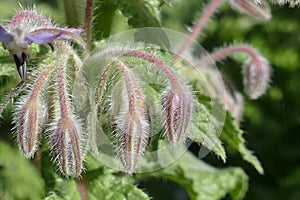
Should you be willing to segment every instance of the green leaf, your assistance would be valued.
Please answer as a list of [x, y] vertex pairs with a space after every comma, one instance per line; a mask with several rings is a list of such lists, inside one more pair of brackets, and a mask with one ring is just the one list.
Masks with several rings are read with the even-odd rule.
[[159, 10], [160, 1], [156, 0], [130, 0], [126, 1], [120, 0], [116, 0], [116, 2], [125, 17], [126, 16], [128, 19], [128, 23], [132, 26], [136, 28], [141, 27], [149, 27], [158, 26], [160, 25], [159, 16], [160, 11]]
[[150, 199], [142, 190], [137, 188], [134, 184], [132, 177], [122, 174], [115, 175], [117, 171], [103, 167], [100, 162], [90, 155], [88, 155], [86, 163], [87, 171], [86, 175], [89, 189], [89, 199], [94, 200], [100, 199], [103, 200], [112, 200], [110, 199], [119, 200], [125, 200], [123, 199], [132, 200], [137, 200], [135, 199], [144, 200], [148, 200]]
[[77, 27], [79, 24], [79, 18], [80, 14], [78, 10], [78, 6], [79, 2], [78, 0], [63, 0], [64, 6], [64, 10], [66, 22], [67, 25], [73, 27]]
[[93, 35], [95, 40], [99, 40], [100, 39], [109, 37], [110, 34], [114, 24], [113, 25], [114, 16], [115, 18], [115, 13], [117, 9], [117, 5], [111, 2], [112, 1], [101, 0], [97, 0], [99, 1], [95, 1], [95, 3], [94, 18], [95, 18], [92, 23], [93, 23]]
[[18, 199], [23, 199], [38, 200], [42, 198], [44, 190], [44, 183], [37, 169], [31, 164], [29, 160], [25, 159], [19, 152], [12, 148], [7, 144], [1, 141], [0, 142], [0, 189], [1, 199], [5, 200]]
[[[210, 98], [197, 94], [199, 104], [198, 105], [197, 117], [193, 121], [191, 129], [190, 127], [189, 137], [194, 141], [202, 145], [211, 150], [217, 155], [225, 162], [226, 158], [226, 153], [218, 134], [220, 134], [220, 126], [222, 126], [222, 112], [212, 114], [212, 105], [217, 106], [217, 109], [222, 109], [219, 104], [214, 104]], [[220, 116], [216, 116], [216, 114], [219, 115]]]
[[264, 171], [259, 160], [258, 160], [256, 156], [253, 155], [251, 151], [246, 148], [245, 144], [245, 140], [243, 137], [243, 130], [239, 129], [235, 122], [234, 118], [227, 112], [225, 124], [221, 135], [222, 140], [223, 140], [228, 143], [228, 145], [239, 152], [246, 161], [252, 164], [259, 173], [263, 175]]
[[5, 64], [7, 63], [3, 64], [1, 62], [0, 71], [0, 76], [11, 76], [16, 74], [16, 70], [15, 66], [12, 65], [14, 64]]
[[170, 166], [158, 171], [140, 175], [142, 179], [148, 176], [160, 176], [171, 180], [183, 186], [187, 191], [189, 195], [192, 200], [214, 200], [224, 198], [228, 193], [232, 199], [242, 199], [247, 191], [248, 185], [248, 177], [241, 168], [232, 167], [224, 169], [218, 169], [208, 165], [200, 160], [188, 151], [183, 154], [184, 155], [180, 158]]
[[[199, 104], [199, 111], [196, 113], [200, 116], [199, 119], [198, 126], [192, 130], [197, 130], [199, 134], [193, 133], [191, 138], [196, 141], [209, 148], [210, 149], [224, 160], [226, 159], [225, 151], [219, 139], [218, 131], [222, 128], [222, 131], [220, 136], [221, 140], [226, 142], [230, 147], [238, 151], [247, 162], [251, 163], [260, 174], [265, 173], [258, 159], [253, 155], [251, 151], [247, 149], [245, 145], [245, 141], [243, 137], [243, 132], [237, 125], [234, 119], [229, 112], [225, 112], [223, 105], [217, 100], [213, 100], [208, 97], [197, 92], [197, 99]], [[195, 84], [199, 84], [200, 80], [196, 83], [194, 83], [195, 90], [200, 87]], [[207, 143], [204, 142], [205, 136]], [[214, 111], [210, 110], [214, 107]], [[213, 129], [215, 129], [215, 134], [213, 130]]]

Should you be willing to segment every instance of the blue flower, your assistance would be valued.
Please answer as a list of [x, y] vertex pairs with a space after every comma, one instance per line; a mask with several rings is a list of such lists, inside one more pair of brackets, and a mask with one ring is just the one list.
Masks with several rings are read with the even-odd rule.
[[[43, 23], [41, 23], [37, 20], [41, 20], [38, 14], [33, 11], [19, 12], [13, 19], [10, 26], [6, 29], [0, 24], [0, 41], [2, 42], [4, 49], [8, 50], [16, 63], [17, 69], [22, 81], [26, 80], [26, 63], [29, 59], [30, 55], [28, 51], [28, 46], [33, 42], [41, 44], [51, 44], [54, 40], [59, 39], [63, 39], [67, 40], [72, 39], [84, 46], [84, 42], [79, 35], [84, 30], [79, 28], [60, 28], [56, 27], [49, 22], [45, 18]], [[26, 22], [28, 25], [26, 28]]]

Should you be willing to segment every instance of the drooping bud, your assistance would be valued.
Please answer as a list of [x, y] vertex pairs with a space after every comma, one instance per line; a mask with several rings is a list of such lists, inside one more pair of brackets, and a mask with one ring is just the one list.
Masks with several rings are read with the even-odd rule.
[[133, 173], [137, 167], [138, 162], [143, 154], [147, 144], [147, 141], [150, 130], [149, 122], [145, 115], [141, 113], [137, 114], [132, 113], [128, 113], [123, 115], [118, 115], [117, 126], [117, 135], [120, 145], [118, 149], [118, 153], [125, 168], [128, 173]]
[[45, 113], [45, 109], [39, 101], [29, 100], [25, 105], [15, 112], [16, 130], [19, 147], [21, 151], [25, 157], [29, 158], [33, 157], [35, 153], [38, 149], [40, 143], [40, 139]]
[[244, 13], [258, 19], [263, 20], [268, 20], [272, 17], [269, 5], [265, 0], [242, 0], [230, 0], [232, 7], [241, 13]]
[[[116, 136], [118, 140], [119, 144], [118, 151], [118, 155], [121, 159], [126, 171], [129, 173], [133, 173], [134, 172], [141, 157], [146, 147], [149, 136], [150, 130], [150, 126], [147, 112], [148, 110], [146, 101], [143, 93], [135, 76], [132, 72], [124, 63], [120, 61], [116, 61], [119, 67], [122, 74], [124, 80], [124, 84], [126, 89], [120, 90], [117, 89], [115, 92], [119, 93], [119, 98], [114, 100], [112, 104], [115, 113], [117, 114], [115, 122], [116, 124]], [[121, 102], [122, 106], [119, 106]]]
[[255, 60], [251, 58], [246, 61], [243, 67], [243, 76], [244, 80], [243, 80], [246, 93], [248, 94], [251, 99], [256, 99], [262, 95], [267, 90], [270, 79], [271, 70], [268, 61], [263, 57], [259, 55]]
[[72, 52], [67, 44], [62, 44], [61, 48], [66, 48], [61, 52], [57, 52], [59, 55], [56, 61], [56, 81], [55, 85], [57, 90], [55, 97], [53, 99], [53, 113], [51, 113], [51, 117], [47, 132], [48, 137], [49, 141], [52, 146], [54, 156], [54, 160], [57, 164], [59, 168], [64, 175], [72, 177], [79, 177], [83, 167], [84, 153], [84, 146], [86, 143], [86, 136], [83, 131], [83, 127], [80, 119], [76, 118], [74, 114], [74, 107], [70, 98], [70, 94], [67, 88], [68, 83], [66, 77], [68, 76], [67, 71], [68, 62], [69, 57]]
[[191, 122], [192, 110], [192, 95], [189, 89], [187, 88], [182, 89], [182, 90], [178, 92], [176, 92], [172, 90], [168, 90], [164, 95], [163, 101], [164, 101], [163, 105], [165, 114], [165, 122], [166, 134], [171, 144], [177, 144], [185, 141], [187, 135], [187, 131], [190, 123]]
[[45, 109], [43, 100], [41, 96], [42, 90], [45, 84], [49, 78], [49, 76], [52, 71], [54, 67], [53, 65], [49, 65], [34, 82], [34, 86], [31, 86], [32, 90], [26, 95], [22, 96], [20, 100], [17, 104], [16, 109], [14, 113], [15, 129], [17, 136], [19, 147], [24, 156], [29, 158], [33, 157], [35, 153], [38, 149], [40, 142], [40, 138], [45, 117]]
[[55, 155], [55, 161], [57, 162], [60, 169], [64, 175], [72, 177], [76, 177], [80, 176], [82, 169], [83, 165], [82, 146], [81, 148], [82, 140], [80, 127], [81, 126], [74, 122], [77, 122], [69, 117], [64, 117], [59, 120], [57, 124], [57, 128], [54, 130], [55, 136], [51, 138]]

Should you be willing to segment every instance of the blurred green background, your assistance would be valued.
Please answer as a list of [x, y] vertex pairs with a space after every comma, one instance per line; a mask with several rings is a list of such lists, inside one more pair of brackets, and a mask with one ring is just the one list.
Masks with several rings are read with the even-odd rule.
[[[241, 124], [242, 129], [245, 130], [245, 137], [249, 148], [253, 150], [262, 163], [265, 170], [265, 175], [260, 175], [248, 164], [242, 161], [239, 155], [233, 152], [225, 165], [213, 155], [207, 156], [204, 160], [218, 167], [235, 166], [242, 166], [250, 178], [249, 190], [245, 199], [300, 200], [300, 79], [300, 8], [281, 7], [277, 5], [271, 5], [273, 17], [269, 22], [261, 22], [248, 16], [239, 14], [231, 9], [228, 4], [224, 4], [204, 29], [202, 36], [198, 38], [199, 43], [208, 51], [232, 43], [244, 43], [251, 44], [259, 50], [270, 62], [273, 69], [272, 82], [269, 90], [263, 97], [255, 101], [250, 100], [246, 98], [246, 104], [243, 122]], [[204, 0], [183, 0], [175, 6], [170, 7], [164, 6], [161, 16], [162, 26], [186, 33], [200, 15]], [[31, 5], [35, 4], [38, 9], [51, 16], [53, 20], [63, 25], [78, 26], [83, 22], [75, 16], [81, 16], [82, 9], [67, 10], [67, 18], [64, 10], [70, 1], [48, 0], [25, 0], [20, 2], [24, 5]], [[98, 38], [104, 38], [111, 34], [128, 29], [125, 18], [117, 11], [113, 16], [107, 16], [107, 20], [99, 21], [105, 28], [96, 30]], [[238, 58], [228, 59], [218, 66], [234, 83], [237, 89], [242, 91], [241, 69], [242, 61]], [[10, 132], [10, 124], [11, 118], [8, 110], [1, 119], [0, 136], [1, 140], [7, 142], [16, 149], [16, 145]], [[0, 0], [0, 20], [9, 19], [19, 6], [16, 0]], [[17, 83], [18, 78], [16, 73], [16, 79], [12, 79], [3, 76], [0, 81], [0, 92], [1, 96], [10, 88]], [[149, 187], [148, 192], [158, 199], [164, 199], [158, 193], [160, 188], [155, 187], [156, 183], [152, 184], [143, 183], [142, 186]], [[177, 188], [177, 185], [167, 184], [166, 188], [170, 187]], [[1, 174], [0, 177], [0, 191], [4, 189], [1, 183]], [[0, 151], [4, 152], [4, 147], [0, 145]], [[0, 171], [3, 164], [0, 162]], [[82, 5], [78, 0], [78, 5]], [[16, 150], [15, 155], [19, 155]], [[112, 7], [107, 9], [116, 9]]]

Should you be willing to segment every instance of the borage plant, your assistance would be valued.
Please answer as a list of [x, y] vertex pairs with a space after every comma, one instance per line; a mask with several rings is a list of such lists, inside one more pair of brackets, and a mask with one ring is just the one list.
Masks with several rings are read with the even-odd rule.
[[[128, 33], [97, 42], [91, 36], [91, 25], [99, 23], [92, 22], [93, 1], [88, 0], [85, 15], [85, 39], [81, 38], [80, 33], [84, 30], [75, 28], [60, 28], [35, 10], [21, 9], [5, 26], [0, 26], [0, 39], [4, 48], [8, 50], [15, 62], [22, 82], [4, 98], [0, 107], [1, 113], [13, 97], [18, 100], [13, 104], [14, 130], [20, 150], [25, 157], [32, 158], [37, 154], [42, 155], [41, 166], [45, 181], [54, 180], [47, 188], [46, 196], [54, 198], [62, 194], [62, 184], [68, 191], [77, 190], [81, 193], [71, 194], [85, 199], [87, 194], [94, 198], [118, 199], [127, 198], [150, 199], [145, 193], [134, 186], [134, 183], [151, 176], [165, 177], [184, 186], [192, 199], [219, 199], [229, 193], [233, 199], [242, 199], [247, 189], [247, 177], [241, 168], [216, 169], [193, 156], [186, 148], [193, 141], [203, 146], [204, 156], [210, 149], [225, 162], [226, 154], [222, 141], [241, 153], [242, 157], [253, 165], [260, 174], [264, 171], [257, 159], [246, 147], [239, 125], [243, 110], [243, 97], [232, 85], [212, 64], [237, 52], [246, 53], [249, 57], [242, 68], [245, 91], [251, 99], [256, 99], [265, 93], [269, 84], [271, 71], [267, 60], [252, 45], [236, 44], [218, 49], [210, 54], [196, 51], [194, 39], [200, 34], [207, 21], [223, 2], [222, 0], [213, 0], [205, 8], [201, 17], [189, 37], [171, 37], [175, 33], [166, 29], [138, 29]], [[129, 25], [138, 26], [145, 22], [159, 26], [157, 15], [161, 2], [124, 2], [116, 1], [101, 2], [105, 5], [118, 8], [129, 20]], [[262, 4], [244, 0], [231, 0], [230, 4], [239, 11], [265, 21], [271, 18], [269, 6], [264, 0]], [[50, 148], [53, 161], [64, 176], [77, 178], [77, 189], [71, 184], [73, 180], [59, 179], [57, 174], [50, 169], [45, 173], [48, 163], [43, 157], [48, 157], [45, 148], [39, 151], [41, 145]], [[28, 77], [26, 64], [31, 62], [29, 54], [33, 55], [37, 64], [31, 70]], [[50, 50], [38, 45], [45, 44], [51, 46]], [[43, 136], [47, 142], [42, 142]], [[89, 52], [92, 46], [94, 51]], [[123, 171], [129, 173], [117, 173]]]

